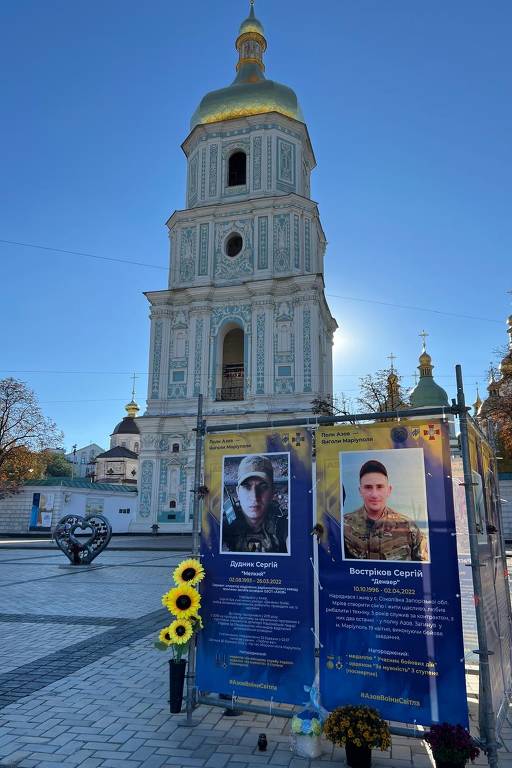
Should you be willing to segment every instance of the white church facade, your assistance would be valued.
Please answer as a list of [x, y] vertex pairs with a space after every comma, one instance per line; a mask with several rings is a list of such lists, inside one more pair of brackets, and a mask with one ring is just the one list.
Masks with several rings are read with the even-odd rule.
[[325, 301], [323, 276], [326, 242], [316, 203], [310, 199], [310, 176], [315, 160], [308, 132], [293, 90], [265, 78], [263, 56], [267, 41], [251, 4], [250, 16], [242, 23], [236, 45], [240, 56], [233, 85], [205, 95], [191, 120], [191, 132], [182, 145], [187, 161], [186, 209], [174, 212], [167, 223], [171, 245], [168, 290], [146, 292], [152, 310], [147, 407], [137, 422], [140, 432], [139, 509], [131, 530], [148, 532], [156, 522], [162, 532], [191, 530], [196, 411], [199, 393], [204, 396], [204, 415], [208, 424], [243, 423], [310, 414], [312, 398], [332, 395], [332, 339], [337, 326]]

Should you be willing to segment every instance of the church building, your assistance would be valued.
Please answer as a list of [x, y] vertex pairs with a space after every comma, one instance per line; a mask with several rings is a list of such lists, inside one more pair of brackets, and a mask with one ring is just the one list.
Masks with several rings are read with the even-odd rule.
[[134, 392], [132, 392], [132, 399], [125, 407], [127, 414], [116, 426], [110, 437], [110, 449], [96, 456], [94, 477], [96, 482], [107, 483], [137, 484], [139, 464], [140, 434], [136, 419], [139, 408], [134, 399]]
[[310, 197], [310, 175], [316, 164], [310, 138], [295, 91], [265, 77], [264, 58], [267, 40], [251, 3], [249, 16], [242, 22], [236, 42], [238, 60], [233, 84], [204, 95], [191, 119], [190, 132], [182, 145], [187, 161], [186, 209], [175, 211], [167, 222], [170, 241], [169, 288], [145, 293], [152, 309], [147, 410], [137, 421], [141, 440], [138, 516], [131, 530], [147, 532], [155, 522], [163, 532], [191, 530], [196, 411], [199, 393], [204, 396], [204, 414], [208, 424], [232, 423], [234, 432], [240, 423], [301, 416], [311, 413], [311, 400], [332, 394], [332, 339], [337, 325], [325, 300], [323, 275], [326, 241], [316, 204]]

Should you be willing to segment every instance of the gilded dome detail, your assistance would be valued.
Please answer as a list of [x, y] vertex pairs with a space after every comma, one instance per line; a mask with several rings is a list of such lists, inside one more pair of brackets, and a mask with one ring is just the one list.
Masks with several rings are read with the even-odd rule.
[[236, 68], [237, 74], [234, 81], [230, 86], [207, 93], [201, 101], [191, 119], [191, 129], [201, 124], [208, 124], [253, 115], [276, 112], [304, 123], [303, 115], [295, 93], [291, 88], [274, 81], [265, 78], [263, 56], [267, 46], [263, 27], [260, 21], [255, 17], [252, 3], [249, 15], [242, 23], [236, 42], [239, 58]]

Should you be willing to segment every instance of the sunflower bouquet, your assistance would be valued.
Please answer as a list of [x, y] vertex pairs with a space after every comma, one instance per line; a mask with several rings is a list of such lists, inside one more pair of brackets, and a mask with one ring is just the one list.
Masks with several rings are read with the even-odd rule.
[[199, 613], [201, 598], [196, 586], [205, 576], [204, 568], [197, 559], [186, 559], [179, 564], [173, 573], [173, 579], [176, 586], [172, 588], [162, 596], [162, 603], [170, 612], [174, 618], [171, 623], [160, 631], [158, 639], [154, 644], [157, 649], [167, 651], [170, 647], [174, 660], [179, 661], [188, 651], [190, 641], [196, 632], [204, 627]]

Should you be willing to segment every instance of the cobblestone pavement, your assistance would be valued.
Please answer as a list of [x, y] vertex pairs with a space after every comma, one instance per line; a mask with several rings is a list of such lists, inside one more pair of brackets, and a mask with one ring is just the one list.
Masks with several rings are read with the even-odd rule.
[[[161, 609], [160, 597], [170, 586], [171, 570], [182, 557], [183, 553], [134, 549], [102, 553], [90, 568], [69, 568], [61, 552], [7, 548], [0, 550], [0, 766], [25, 768], [155, 768], [167, 767], [230, 768], [254, 768], [267, 765], [285, 768], [325, 768], [345, 765], [344, 752], [327, 743], [320, 759], [309, 761], [294, 756], [289, 749], [289, 720], [269, 715], [246, 714], [227, 718], [219, 708], [201, 706], [194, 712], [195, 728], [186, 728], [184, 715], [168, 714], [168, 673], [165, 655], [152, 649], [154, 636], [168, 614]], [[395, 736], [389, 753], [374, 752], [374, 766], [433, 766], [422, 740]], [[500, 766], [512, 767], [512, 728], [506, 727]], [[469, 675], [469, 699], [474, 717], [478, 686], [477, 676]], [[256, 741], [260, 732], [266, 732], [269, 750], [259, 753]], [[486, 765], [485, 757], [480, 757], [475, 765]]]

